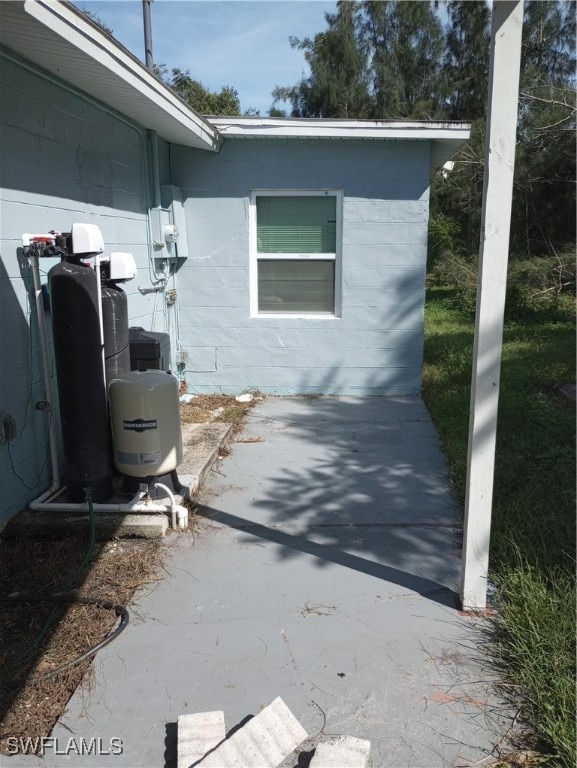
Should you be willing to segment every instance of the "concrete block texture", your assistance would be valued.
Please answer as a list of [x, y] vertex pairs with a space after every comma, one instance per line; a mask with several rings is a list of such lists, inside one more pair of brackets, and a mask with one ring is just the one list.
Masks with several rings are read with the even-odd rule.
[[277, 697], [271, 704], [266, 707], [197, 764], [205, 768], [275, 768], [309, 736], [281, 698]]
[[312, 760], [309, 768], [367, 768], [371, 749], [370, 741], [348, 736], [338, 736], [319, 744], [316, 749]]
[[226, 731], [223, 711], [214, 711], [183, 715], [178, 718], [178, 737], [177, 768], [190, 768], [205, 756], [207, 752], [215, 748], [226, 736]]
[[[179, 271], [181, 341], [188, 354], [187, 377], [193, 391], [237, 393], [253, 387], [269, 394], [416, 395], [421, 384], [430, 149], [429, 142], [348, 142], [345, 153], [338, 142], [295, 141], [226, 142], [219, 155], [177, 147], [171, 148], [172, 182], [184, 190], [186, 227], [195, 233], [195, 259], [189, 259]], [[339, 190], [342, 194], [342, 222], [336, 248], [335, 297], [334, 314], [251, 314], [251, 295], [256, 306], [257, 257], [252, 249], [254, 222], [249, 215], [251, 193], [260, 190], [299, 190]], [[395, 347], [389, 347], [390, 336], [396, 336]]]

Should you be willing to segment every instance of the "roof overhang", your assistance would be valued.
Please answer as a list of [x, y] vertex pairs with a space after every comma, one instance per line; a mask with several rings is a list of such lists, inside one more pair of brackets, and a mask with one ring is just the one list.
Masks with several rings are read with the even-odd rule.
[[68, 2], [56, 2], [48, 0], [13, 0], [0, 3], [0, 43], [62, 80], [89, 95], [147, 129], [153, 130], [166, 141], [200, 149], [219, 150], [221, 143], [218, 132], [213, 125], [191, 108], [145, 67], [138, 59]]
[[431, 169], [434, 170], [442, 166], [470, 137], [470, 124], [461, 122], [417, 121], [402, 121], [326, 119], [233, 117], [209, 117], [210, 122], [217, 128], [221, 136], [226, 139], [290, 139], [363, 140], [431, 141]]
[[470, 124], [458, 122], [441, 122], [239, 117], [202, 117], [150, 71], [125, 48], [66, 0], [13, 0], [6, 2], [0, 1], [0, 44], [140, 125], [155, 132], [166, 141], [194, 148], [219, 151], [223, 139], [294, 139], [431, 141], [431, 170], [441, 167], [470, 136]]

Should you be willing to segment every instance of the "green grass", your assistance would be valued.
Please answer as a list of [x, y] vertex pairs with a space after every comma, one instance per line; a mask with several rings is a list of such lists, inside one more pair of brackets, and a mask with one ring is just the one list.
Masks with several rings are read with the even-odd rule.
[[[491, 548], [491, 578], [498, 584], [497, 615], [493, 623], [490, 648], [508, 691], [513, 691], [534, 739], [548, 758], [548, 764], [574, 768], [576, 762], [575, 721], [575, 407], [556, 394], [555, 384], [575, 381], [575, 328], [572, 313], [552, 319], [534, 318], [507, 323], [504, 334], [496, 459]], [[471, 315], [457, 310], [450, 289], [432, 288], [427, 294], [425, 357], [423, 395], [437, 426], [452, 471], [455, 490], [464, 501], [470, 387], [474, 321]]]

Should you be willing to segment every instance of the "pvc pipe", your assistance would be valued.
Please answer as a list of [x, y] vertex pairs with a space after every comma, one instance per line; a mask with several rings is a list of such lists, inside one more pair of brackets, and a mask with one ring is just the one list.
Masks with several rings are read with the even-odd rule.
[[[142, 502], [134, 503], [130, 502], [128, 503], [101, 503], [99, 504], [93, 503], [93, 508], [95, 512], [119, 512], [123, 513], [138, 512], [158, 512], [167, 513], [167, 505], [150, 502]], [[29, 508], [36, 511], [86, 512], [88, 508], [86, 502], [78, 503], [56, 502], [52, 503], [46, 502], [33, 502], [29, 504]]]
[[159, 483], [155, 483], [153, 487], [162, 490], [168, 495], [171, 503], [171, 526], [173, 529], [180, 528], [182, 529], [186, 527], [188, 523], [188, 511], [184, 506], [176, 504], [175, 498], [173, 493], [166, 485]]
[[49, 448], [51, 460], [52, 480], [52, 485], [46, 492], [41, 495], [40, 499], [47, 498], [60, 488], [60, 475], [58, 461], [55, 428], [54, 420], [52, 416], [53, 410], [53, 398], [49, 358], [48, 356], [46, 328], [38, 256], [32, 248], [29, 257], [32, 270], [39, 332], [46, 401], [49, 407]]
[[166, 485], [159, 483], [155, 483], [154, 488], [163, 490], [168, 496], [170, 500], [171, 504], [171, 526], [174, 530], [176, 527], [176, 504], [174, 496], [172, 492]]
[[[141, 500], [146, 496], [146, 491], [140, 491], [130, 502], [122, 503], [93, 503], [94, 512], [115, 513], [148, 513], [159, 512], [167, 515], [170, 506], [171, 520], [171, 527], [176, 530], [177, 528], [185, 528], [188, 522], [188, 511], [184, 506], [177, 504], [173, 493], [165, 485], [158, 483], [154, 487], [159, 488], [166, 492], [170, 500], [170, 505]], [[50, 490], [28, 505], [32, 511], [53, 511], [86, 513], [88, 509], [88, 503], [49, 502], [45, 500], [50, 494], [54, 495], [54, 491]]]
[[48, 490], [43, 493], [27, 506], [32, 507], [33, 504], [38, 503], [49, 501], [51, 498], [59, 493], [63, 490], [59, 481], [56, 487], [53, 483]]
[[102, 363], [102, 374], [104, 382], [105, 391], [107, 394], [106, 368], [105, 357], [105, 351], [104, 330], [103, 319], [102, 296], [101, 273], [100, 267], [101, 263], [99, 254], [95, 254], [95, 264], [94, 268], [96, 273], [97, 281], [97, 294], [98, 310], [100, 334], [101, 353]]

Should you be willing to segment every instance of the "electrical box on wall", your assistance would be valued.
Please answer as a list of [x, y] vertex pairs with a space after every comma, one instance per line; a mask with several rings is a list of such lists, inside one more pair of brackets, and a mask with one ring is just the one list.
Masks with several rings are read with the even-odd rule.
[[167, 249], [167, 243], [165, 237], [165, 228], [171, 224], [170, 210], [161, 208], [150, 209], [150, 215], [153, 244], [156, 258], [169, 258], [170, 254]]
[[164, 208], [170, 211], [171, 222], [176, 228], [178, 232], [178, 237], [176, 245], [177, 255], [179, 259], [186, 259], [190, 255], [189, 251], [185, 210], [183, 200], [183, 194], [181, 189], [173, 185], [166, 185], [161, 188], [161, 194], [162, 204]]

